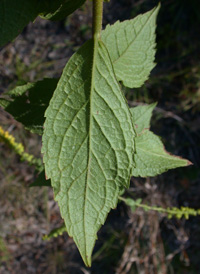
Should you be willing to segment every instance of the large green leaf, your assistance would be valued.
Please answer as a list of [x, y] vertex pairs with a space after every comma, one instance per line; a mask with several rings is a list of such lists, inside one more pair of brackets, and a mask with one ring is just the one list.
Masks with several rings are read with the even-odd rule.
[[57, 85], [58, 79], [47, 79], [47, 78], [40, 81], [33, 83], [28, 83], [22, 86], [18, 86], [5, 94], [4, 98], [0, 98], [0, 105], [8, 112], [18, 121], [22, 123], [25, 127], [27, 129], [34, 133], [40, 134], [41, 135], [43, 131], [43, 126], [45, 118], [44, 117], [44, 113], [47, 107], [55, 89]]
[[57, 1], [53, 0], [54, 1], [50, 1], [51, 6], [51, 10], [48, 9], [47, 12], [43, 12], [40, 16], [45, 19], [52, 20], [52, 21], [61, 20], [65, 18], [67, 16], [72, 13], [83, 4], [86, 0], [61, 0]]
[[106, 29], [102, 33], [102, 40], [105, 44], [108, 49], [110, 55], [113, 63], [115, 73], [119, 81], [122, 81], [125, 86], [132, 88], [141, 87], [148, 78], [151, 71], [155, 65], [154, 61], [155, 55], [155, 48], [156, 44], [155, 41], [156, 37], [155, 33], [156, 23], [156, 19], [160, 6], [159, 6], [144, 14], [138, 16], [134, 19], [121, 22], [117, 21], [114, 25], [107, 25]]
[[116, 207], [120, 190], [124, 187], [128, 187], [133, 164], [134, 132], [130, 112], [124, 97], [115, 78], [111, 61], [103, 42], [90, 40], [80, 48], [80, 50], [71, 57], [64, 70], [49, 106], [45, 114], [46, 120], [44, 125], [43, 144], [42, 151], [44, 155], [45, 171], [53, 186], [56, 200], [57, 200], [69, 234], [74, 240], [86, 265], [91, 265], [91, 255], [97, 236], [97, 232], [105, 220], [110, 209]]
[[29, 22], [34, 20], [37, 17], [38, 13], [38, 0], [0, 0], [0, 46], [2, 46], [11, 41], [17, 36], [18, 36], [23, 29]]

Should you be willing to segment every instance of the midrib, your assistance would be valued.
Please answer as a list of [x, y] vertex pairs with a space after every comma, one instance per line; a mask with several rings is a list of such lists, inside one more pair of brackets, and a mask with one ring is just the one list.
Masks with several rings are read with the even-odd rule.
[[[92, 104], [92, 99], [94, 88], [94, 84], [96, 65], [96, 59], [98, 48], [98, 39], [99, 38], [95, 37], [93, 43], [94, 43], [93, 50], [92, 69], [91, 77], [90, 96], [90, 109], [89, 114], [90, 112], [89, 127], [89, 149], [89, 153], [87, 167], [87, 172], [85, 188], [84, 207], [84, 213], [83, 217], [84, 227], [84, 235], [86, 239], [86, 222], [85, 224], [86, 218], [86, 211], [87, 193], [87, 188], [88, 190], [87, 184], [89, 179], [90, 173], [91, 155], [91, 138], [92, 120], [92, 115], [93, 111]], [[87, 259], [86, 241], [87, 242], [85, 239], [85, 255]], [[88, 261], [87, 262], [88, 264]]]

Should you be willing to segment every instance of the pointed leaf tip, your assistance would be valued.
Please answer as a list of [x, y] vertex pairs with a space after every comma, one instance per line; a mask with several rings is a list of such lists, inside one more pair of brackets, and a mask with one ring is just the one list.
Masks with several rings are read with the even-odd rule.
[[191, 164], [189, 161], [178, 156], [173, 155], [166, 151], [163, 144], [160, 139], [160, 138], [150, 131], [146, 131], [135, 138], [136, 150], [135, 157], [136, 167], [133, 171], [133, 176], [138, 177], [138, 176], [142, 177], [155, 176], [162, 173], [175, 168], [187, 166]]

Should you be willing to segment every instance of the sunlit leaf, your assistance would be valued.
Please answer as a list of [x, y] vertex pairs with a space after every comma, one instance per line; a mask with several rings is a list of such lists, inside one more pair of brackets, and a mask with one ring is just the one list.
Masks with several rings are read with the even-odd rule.
[[97, 232], [105, 220], [110, 209], [116, 207], [121, 188], [128, 187], [133, 164], [134, 132], [129, 108], [116, 80], [107, 50], [102, 42], [90, 40], [84, 45], [70, 59], [65, 68], [49, 106], [45, 114], [46, 118], [44, 127], [43, 146], [45, 169], [47, 177], [51, 178], [51, 182], [54, 189], [55, 198], [58, 202], [69, 235], [73, 237], [86, 265], [91, 265], [91, 255], [97, 236]]
[[131, 20], [127, 20], [122, 22], [117, 21], [114, 25], [107, 25], [106, 29], [102, 33], [102, 39], [108, 49], [112, 62], [113, 62], [114, 70], [118, 80], [123, 82], [124, 85], [131, 88], [141, 87], [148, 78], [151, 71], [155, 65], [154, 61], [156, 49], [155, 50], [156, 42], [156, 37], [155, 33], [156, 25], [156, 20], [160, 5], [158, 7], [153, 9], [145, 14], [139, 15], [135, 18]]
[[150, 131], [146, 131], [135, 138], [135, 142], [136, 152], [134, 156], [136, 166], [133, 170], [132, 175], [136, 177], [141, 176], [139, 177], [155, 176], [162, 173], [168, 171], [166, 170], [187, 166], [192, 164], [189, 161], [180, 157], [172, 155], [166, 151], [162, 142], [159, 137]]

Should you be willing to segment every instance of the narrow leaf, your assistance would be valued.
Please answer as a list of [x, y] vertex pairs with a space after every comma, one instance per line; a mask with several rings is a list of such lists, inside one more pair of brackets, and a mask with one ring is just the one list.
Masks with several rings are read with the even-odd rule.
[[154, 104], [147, 105], [143, 105], [135, 107], [130, 109], [137, 134], [140, 134], [143, 130], [151, 128], [150, 127], [150, 122], [152, 115], [152, 113], [157, 103], [152, 103]]
[[40, 15], [42, 18], [54, 21], [63, 19], [67, 16], [72, 13], [83, 4], [86, 0], [62, 0], [56, 1], [54, 0], [53, 3], [50, 3], [55, 7], [50, 11], [44, 12], [41, 14]]
[[45, 170], [48, 178], [51, 178], [51, 182], [54, 189], [55, 198], [58, 202], [69, 235], [73, 237], [75, 242], [86, 265], [91, 266], [91, 255], [97, 236], [97, 232], [105, 220], [110, 209], [116, 207], [120, 190], [128, 186], [133, 164], [134, 132], [130, 112], [124, 97], [115, 78], [111, 61], [104, 44], [100, 41], [90, 40], [81, 47], [79, 51], [72, 56], [65, 68], [49, 106], [45, 114], [46, 118], [43, 137], [43, 147]]
[[151, 176], [155, 176], [164, 172], [170, 169], [174, 169], [174, 168], [187, 166], [192, 164], [188, 160], [180, 158], [180, 157], [172, 155], [166, 151], [159, 137], [154, 134], [150, 131], [146, 131], [140, 135], [135, 138], [135, 144], [136, 152], [134, 156], [136, 166], [133, 170], [132, 175], [136, 177], [140, 176], [143, 177]]
[[11, 41], [17, 36], [20, 34], [23, 29], [29, 22], [34, 20], [37, 17], [38, 13], [38, 0], [14, 0], [0, 0], [0, 47]]
[[27, 129], [34, 133], [40, 134], [41, 135], [43, 131], [43, 126], [45, 118], [44, 117], [44, 113], [47, 107], [55, 89], [57, 85], [58, 79], [44, 79], [34, 83], [28, 83], [22, 86], [18, 86], [5, 94], [4, 98], [0, 98], [0, 105], [8, 112], [18, 121], [22, 123], [25, 127]]
[[113, 25], [107, 25], [106, 29], [102, 33], [102, 40], [105, 44], [108, 49], [112, 62], [113, 62], [114, 70], [118, 80], [123, 82], [124, 85], [131, 88], [136, 88], [142, 86], [148, 78], [151, 71], [155, 65], [154, 61], [155, 55], [156, 37], [155, 33], [156, 25], [156, 19], [160, 6], [159, 4], [158, 7], [153, 9], [150, 11], [131, 20], [127, 20], [123, 22], [118, 21]]

